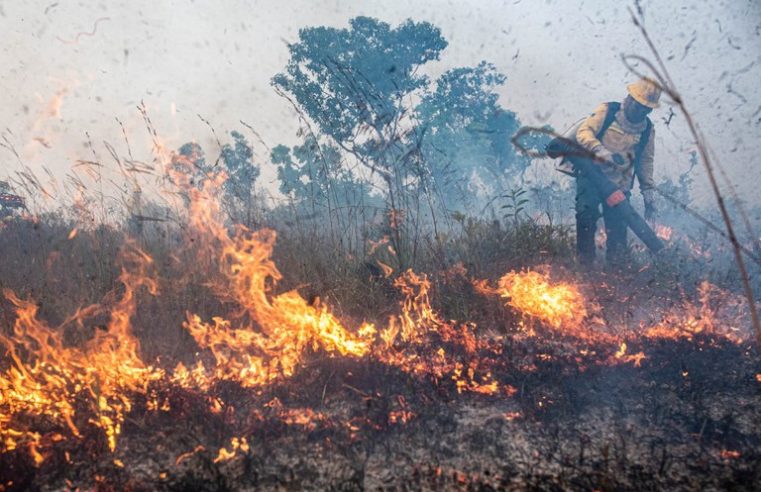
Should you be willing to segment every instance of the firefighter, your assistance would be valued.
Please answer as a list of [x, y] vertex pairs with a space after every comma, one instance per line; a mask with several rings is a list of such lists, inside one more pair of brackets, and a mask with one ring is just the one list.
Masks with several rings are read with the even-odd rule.
[[[577, 143], [595, 155], [594, 164], [599, 166], [605, 175], [624, 192], [625, 200], [629, 199], [636, 175], [644, 201], [646, 220], [653, 221], [656, 215], [653, 174], [654, 140], [654, 128], [648, 116], [659, 104], [661, 89], [657, 84], [646, 77], [627, 86], [628, 94], [622, 103], [604, 103], [597, 107], [593, 113], [581, 123], [575, 135]], [[582, 174], [577, 177], [575, 205], [576, 212], [577, 248], [580, 263], [591, 266], [595, 258], [595, 237], [601, 207], [606, 233], [606, 259], [609, 264], [619, 264], [627, 253], [627, 227], [621, 216], [620, 209], [607, 203], [604, 197], [586, 176]]]

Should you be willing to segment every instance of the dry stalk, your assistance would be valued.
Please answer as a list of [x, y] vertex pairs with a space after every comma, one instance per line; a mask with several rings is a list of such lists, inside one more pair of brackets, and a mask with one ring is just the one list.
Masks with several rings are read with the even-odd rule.
[[701, 158], [727, 230], [727, 235], [733, 247], [735, 258], [742, 278], [745, 295], [748, 300], [752, 324], [756, 334], [758, 346], [761, 350], [761, 323], [759, 319], [749, 275], [743, 259], [742, 249], [736, 235], [732, 221], [727, 209], [724, 198], [719, 188], [714, 171], [714, 165], [711, 158], [706, 141], [693, 119], [675, 85], [658, 51], [643, 24], [641, 10], [638, 17], [630, 8], [629, 10], [632, 20], [643, 36], [659, 66], [660, 70], [655, 67], [653, 63], [641, 56], [635, 55], [623, 55], [622, 59], [629, 70], [638, 75], [643, 76], [628, 62], [631, 60], [643, 63], [652, 73], [655, 77], [655, 81], [677, 106], [684, 117], [698, 148]]

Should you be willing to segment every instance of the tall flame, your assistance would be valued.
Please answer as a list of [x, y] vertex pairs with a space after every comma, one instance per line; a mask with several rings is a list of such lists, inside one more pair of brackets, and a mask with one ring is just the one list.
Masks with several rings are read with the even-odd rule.
[[[444, 320], [431, 304], [435, 283], [427, 275], [410, 270], [399, 273], [393, 284], [401, 292], [397, 314], [390, 317], [378, 328], [367, 322], [348, 328], [318, 297], [308, 302], [296, 289], [278, 293], [277, 284], [283, 277], [273, 260], [276, 232], [266, 229], [254, 231], [242, 226], [226, 227], [218, 199], [224, 175], [210, 176], [199, 188], [190, 181], [180, 159], [167, 162], [167, 173], [181, 190], [188, 206], [188, 245], [197, 262], [187, 268], [212, 278], [213, 292], [231, 308], [208, 319], [189, 311], [183, 325], [198, 346], [206, 352], [189, 367], [179, 363], [169, 375], [142, 362], [139, 344], [131, 329], [139, 288], [156, 295], [157, 284], [150, 274], [152, 258], [131, 245], [125, 250], [118, 291], [99, 304], [82, 308], [56, 328], [39, 319], [37, 305], [9, 291], [3, 291], [17, 312], [12, 330], [0, 331], [0, 347], [7, 355], [7, 364], [0, 369], [0, 453], [25, 448], [38, 465], [56, 441], [84, 439], [94, 428], [114, 452], [122, 426], [137, 397], [145, 397], [148, 411], [166, 408], [168, 401], [160, 402], [152, 383], [207, 389], [221, 381], [233, 381], [246, 388], [257, 388], [293, 376], [311, 351], [321, 351], [331, 356], [364, 357], [392, 366], [413, 376], [448, 384], [459, 392], [513, 395], [517, 390], [491, 374], [503, 356], [504, 340], [498, 335], [478, 332], [475, 323]], [[589, 330], [591, 307], [577, 284], [553, 280], [547, 271], [507, 272], [492, 289], [483, 281], [475, 281], [477, 291], [501, 296], [511, 308], [555, 331], [609, 346], [609, 362], [640, 364], [646, 355], [631, 351], [628, 337], [596, 334]], [[647, 337], [688, 337], [698, 333], [721, 334], [732, 340], [741, 340], [734, 327], [718, 323], [721, 299], [745, 314], [744, 306], [732, 301], [733, 296], [706, 282], [699, 287], [700, 305], [687, 303], [644, 332]], [[220, 450], [215, 461], [222, 462], [249, 451], [249, 442], [242, 435]], [[322, 416], [318, 413], [282, 408], [278, 410], [285, 422], [306, 425]], [[414, 417], [403, 398], [389, 416], [389, 422], [404, 422]], [[108, 319], [104, 327], [88, 337], [84, 331], [88, 322], [100, 317]], [[86, 343], [68, 344], [64, 333], [85, 333]], [[214, 396], [209, 411], [219, 414], [223, 404]], [[394, 272], [382, 263], [386, 278]]]
[[[211, 370], [212, 378], [239, 381], [243, 386], [251, 387], [269, 383], [279, 377], [292, 375], [306, 349], [320, 349], [340, 355], [362, 356], [368, 353], [376, 330], [370, 325], [364, 325], [355, 333], [350, 332], [318, 299], [310, 303], [294, 290], [278, 294], [272, 293], [282, 276], [272, 258], [277, 233], [267, 229], [252, 232], [243, 226], [238, 226], [231, 232], [223, 224], [218, 201], [211, 198], [222, 181], [218, 179], [209, 181], [203, 189], [191, 189], [191, 225], [200, 238], [198, 247], [211, 255], [218, 254], [217, 264], [225, 280], [224, 285], [217, 286], [217, 290], [241, 308], [243, 314], [232, 320], [219, 316], [205, 322], [196, 314], [189, 314], [185, 326], [200, 347], [212, 351], [216, 364]], [[184, 367], [179, 366], [178, 371], [186, 385], [191, 381]], [[203, 385], [210, 384], [210, 379], [200, 378]]]
[[[20, 424], [13, 416], [26, 415], [38, 422], [43, 421], [56, 428], [60, 439], [64, 433], [81, 438], [85, 426], [92, 425], [104, 431], [109, 449], [114, 450], [124, 417], [132, 408], [131, 392], [145, 392], [150, 381], [162, 376], [160, 372], [144, 364], [139, 355], [139, 343], [131, 331], [130, 319], [136, 310], [135, 291], [142, 286], [155, 293], [156, 285], [145, 272], [152, 259], [136, 249], [124, 255], [131, 268], [123, 270], [119, 278], [125, 292], [112, 304], [94, 305], [80, 310], [60, 327], [52, 327], [38, 319], [38, 308], [34, 303], [20, 299], [11, 291], [5, 289], [4, 294], [15, 307], [17, 317], [11, 334], [0, 333], [0, 342], [9, 356], [10, 364], [0, 375], [0, 435], [5, 449], [12, 450], [20, 445], [27, 446], [36, 462], [44, 458], [38, 449], [42, 438], [33, 425]], [[83, 328], [83, 320], [100, 314], [108, 314], [109, 322], [81, 347], [68, 346], [63, 339], [64, 328], [71, 324]]]

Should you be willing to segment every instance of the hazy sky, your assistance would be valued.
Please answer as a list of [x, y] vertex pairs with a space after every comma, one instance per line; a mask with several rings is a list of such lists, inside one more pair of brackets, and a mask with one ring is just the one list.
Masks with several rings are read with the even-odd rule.
[[[250, 138], [261, 161], [266, 160], [266, 148], [238, 121], [243, 120], [257, 130], [268, 146], [294, 143], [299, 120], [287, 102], [279, 98], [270, 87], [270, 78], [284, 67], [288, 58], [286, 43], [297, 40], [299, 28], [320, 25], [344, 27], [353, 16], [369, 14], [394, 25], [408, 18], [440, 26], [449, 44], [440, 61], [426, 70], [433, 75], [456, 66], [475, 65], [483, 59], [493, 62], [509, 79], [501, 94], [502, 105], [517, 112], [523, 124], [551, 124], [559, 129], [591, 111], [599, 102], [623, 98], [626, 84], [634, 78], [621, 63], [621, 53], [649, 54], [626, 9], [634, 3], [618, 0], [557, 1], [521, 0], [441, 1], [437, 0], [347, 1], [144, 0], [88, 2], [0, 0], [0, 109], [0, 180], [27, 165], [43, 177], [43, 165], [60, 180], [79, 159], [93, 159], [85, 144], [88, 132], [100, 158], [110, 166], [103, 141], [109, 141], [121, 155], [127, 153], [118, 119], [124, 123], [136, 159], [150, 160], [150, 146], [143, 120], [136, 107], [143, 100], [159, 134], [170, 148], [195, 140], [213, 157], [219, 151], [210, 130], [198, 115], [209, 121], [225, 143], [225, 133], [237, 128]], [[761, 130], [761, 4], [758, 0], [694, 1], [642, 1], [648, 29], [667, 62], [678, 87], [742, 197], [759, 204]], [[656, 179], [685, 170], [693, 146], [681, 114], [665, 127], [668, 105], [654, 114], [657, 132]], [[706, 199], [705, 174], [699, 169], [695, 174], [698, 194]], [[553, 172], [550, 161], [537, 164], [537, 174]], [[270, 182], [275, 173], [265, 168], [263, 179]], [[6, 146], [14, 146], [21, 159], [17, 159]]]

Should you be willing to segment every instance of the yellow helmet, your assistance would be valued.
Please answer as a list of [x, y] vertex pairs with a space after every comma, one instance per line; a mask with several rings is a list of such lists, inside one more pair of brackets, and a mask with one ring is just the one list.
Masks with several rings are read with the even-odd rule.
[[659, 101], [662, 91], [660, 86], [650, 78], [642, 78], [641, 79], [627, 86], [628, 92], [634, 100], [647, 107], [655, 109], [660, 106]]

